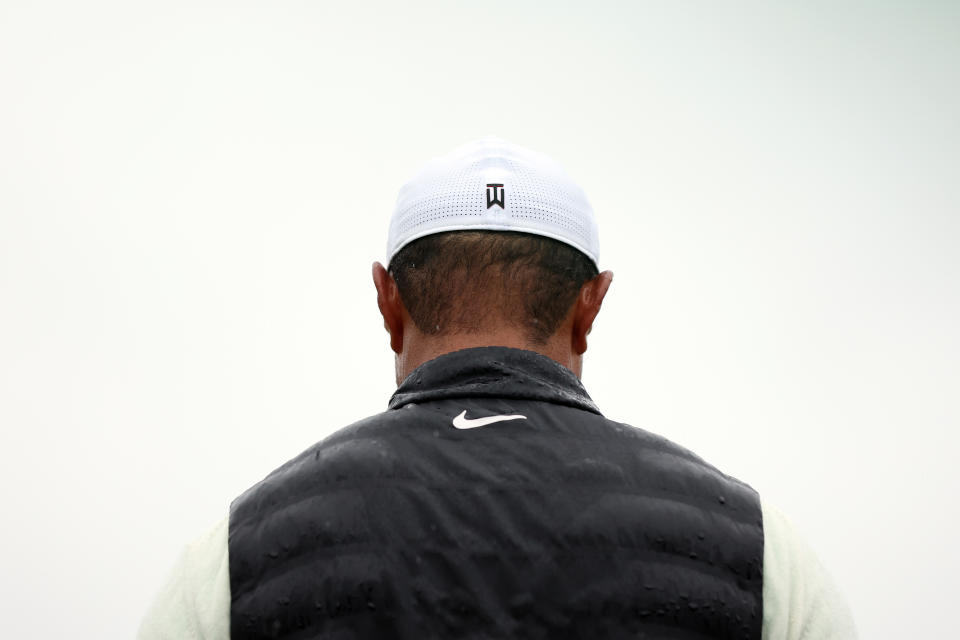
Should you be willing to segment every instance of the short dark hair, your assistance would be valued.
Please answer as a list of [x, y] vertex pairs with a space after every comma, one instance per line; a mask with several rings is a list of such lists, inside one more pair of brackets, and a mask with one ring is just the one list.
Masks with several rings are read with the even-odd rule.
[[582, 284], [599, 274], [596, 266], [586, 255], [569, 245], [546, 237], [518, 232], [486, 231], [452, 231], [425, 236], [403, 247], [391, 260], [389, 270], [397, 284], [400, 296], [418, 329], [426, 334], [477, 333], [494, 323], [504, 322], [522, 329], [533, 343], [542, 344], [555, 332], [575, 301]]

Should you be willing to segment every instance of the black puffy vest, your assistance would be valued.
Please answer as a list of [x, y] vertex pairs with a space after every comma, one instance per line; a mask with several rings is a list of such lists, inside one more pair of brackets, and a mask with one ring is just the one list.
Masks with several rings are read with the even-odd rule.
[[[232, 638], [405, 638], [761, 638], [763, 527], [757, 492], [660, 436], [603, 418], [571, 371], [530, 351], [493, 347], [453, 352], [422, 365], [404, 381], [391, 400], [389, 410], [338, 431], [273, 472], [232, 503], [229, 528]], [[468, 420], [497, 415], [525, 416], [470, 429], [455, 429], [452, 420], [463, 412]]]

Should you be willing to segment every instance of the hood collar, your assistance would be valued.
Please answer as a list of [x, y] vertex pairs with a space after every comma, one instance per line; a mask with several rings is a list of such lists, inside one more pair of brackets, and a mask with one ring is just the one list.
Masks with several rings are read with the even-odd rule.
[[599, 414], [599, 410], [590, 398], [579, 379], [568, 369], [550, 358], [532, 351], [503, 347], [476, 347], [444, 354], [419, 366], [403, 381], [390, 399], [389, 409], [397, 409], [407, 404], [459, 397], [491, 397], [536, 400], [570, 406]]

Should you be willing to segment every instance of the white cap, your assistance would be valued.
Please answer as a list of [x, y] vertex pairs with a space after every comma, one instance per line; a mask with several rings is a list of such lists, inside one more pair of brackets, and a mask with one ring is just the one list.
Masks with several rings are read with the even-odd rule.
[[491, 136], [460, 147], [448, 154], [431, 160], [400, 190], [390, 224], [387, 247], [387, 263], [407, 244], [426, 235], [457, 230], [490, 230], [522, 232], [544, 236], [569, 244], [589, 257], [598, 267], [599, 247], [597, 224], [591, 207], [582, 189], [571, 180], [557, 163], [547, 156]]

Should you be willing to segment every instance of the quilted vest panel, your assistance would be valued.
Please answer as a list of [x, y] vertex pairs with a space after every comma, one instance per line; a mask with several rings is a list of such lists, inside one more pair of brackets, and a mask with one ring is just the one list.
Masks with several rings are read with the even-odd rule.
[[[761, 638], [763, 530], [758, 494], [750, 487], [725, 475], [681, 447], [661, 437], [580, 408], [538, 400], [459, 397], [408, 404], [344, 428], [283, 466], [235, 500], [231, 507], [229, 538], [232, 638], [274, 638], [742, 638]], [[525, 417], [467, 430], [453, 428], [451, 420], [463, 411], [470, 417], [519, 413]]]

